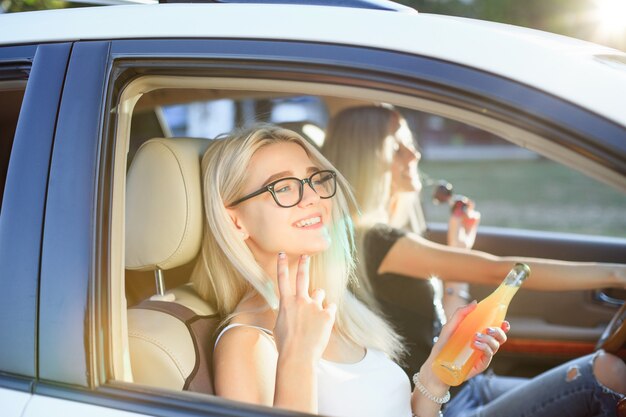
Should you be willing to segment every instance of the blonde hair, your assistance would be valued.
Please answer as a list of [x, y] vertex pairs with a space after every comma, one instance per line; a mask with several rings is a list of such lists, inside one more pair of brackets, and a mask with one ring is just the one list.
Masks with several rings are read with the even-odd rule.
[[[198, 293], [215, 306], [220, 314], [228, 320], [241, 300], [256, 292], [265, 298], [269, 306], [276, 307], [276, 297], [272, 280], [256, 262], [251, 251], [239, 235], [226, 210], [230, 203], [241, 197], [250, 160], [256, 151], [267, 145], [283, 142], [292, 142], [301, 146], [314, 164], [322, 169], [334, 169], [330, 162], [303, 138], [294, 132], [271, 125], [257, 125], [216, 140], [209, 147], [202, 160], [205, 220], [206, 230], [200, 255], [192, 275], [192, 281]], [[403, 352], [400, 338], [387, 323], [359, 301], [346, 289], [356, 283], [355, 266], [355, 244], [349, 207], [355, 203], [344, 176], [337, 174], [337, 194], [333, 197], [332, 220], [329, 230], [332, 244], [329, 249], [311, 257], [310, 284], [312, 288], [323, 288], [326, 292], [328, 301], [336, 303], [338, 307], [335, 328], [341, 336], [362, 346], [381, 350], [397, 360]]]
[[386, 208], [391, 190], [389, 167], [385, 162], [385, 143], [388, 137], [394, 133], [399, 125], [400, 115], [397, 111], [386, 107], [364, 106], [345, 109], [332, 118], [328, 126], [322, 152], [343, 174], [353, 188], [358, 205], [363, 213], [352, 213], [354, 218], [359, 218], [369, 224], [379, 222], [388, 222], [388, 216]]

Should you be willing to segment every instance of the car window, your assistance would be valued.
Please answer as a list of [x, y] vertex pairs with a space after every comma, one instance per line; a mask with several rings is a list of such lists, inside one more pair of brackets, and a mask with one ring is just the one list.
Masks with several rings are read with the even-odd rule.
[[419, 113], [413, 117], [413, 128], [422, 151], [422, 159], [419, 165], [426, 186], [423, 192], [422, 201], [427, 222], [447, 222], [450, 211], [448, 206], [433, 204], [432, 194], [439, 181], [444, 180], [452, 185], [454, 194], [464, 195], [474, 200], [477, 208], [482, 214], [481, 225], [488, 226], [621, 237], [626, 236], [626, 218], [623, 214], [623, 209], [626, 205], [626, 194], [591, 178], [574, 169], [548, 159], [530, 150], [522, 148], [486, 131], [452, 120], [431, 114]]
[[[325, 129], [333, 116], [346, 107], [369, 105], [393, 106], [401, 110], [416, 141], [415, 146], [423, 155], [419, 167], [424, 185], [421, 194], [421, 205], [428, 221], [445, 222], [451, 209], [445, 205], [434, 205], [431, 198], [433, 187], [444, 178], [454, 185], [454, 193], [467, 195], [475, 200], [483, 215], [483, 225], [502, 227], [612, 235], [617, 228], [618, 221], [600, 231], [594, 229], [580, 230], [580, 223], [599, 226], [593, 219], [580, 221], [589, 206], [582, 206], [578, 212], [568, 211], [569, 223], [541, 222], [545, 212], [556, 217], [584, 195], [583, 187], [604, 187], [580, 173], [501, 138], [491, 132], [502, 128], [498, 121], [481, 115], [470, 118], [460, 106], [441, 107], [440, 103], [406, 97], [393, 92], [309, 82], [269, 81], [262, 79], [202, 77], [196, 74], [192, 77], [145, 76], [133, 79], [125, 88], [121, 100], [136, 101], [135, 107], [117, 113], [116, 144], [125, 154], [116, 149], [116, 164], [122, 159], [126, 168], [125, 187], [116, 186], [113, 207], [126, 207], [113, 213], [124, 221], [111, 220], [120, 239], [125, 239], [125, 253], [119, 257], [125, 285], [125, 301], [119, 305], [131, 307], [126, 313], [128, 334], [126, 352], [117, 356], [130, 358], [132, 378], [124, 379], [121, 371], [114, 379], [181, 391], [185, 382], [161, 372], [155, 376], [156, 362], [148, 361], [141, 344], [153, 337], [153, 326], [143, 300], [172, 300], [159, 293], [162, 289], [174, 295], [174, 299], [210, 318], [215, 311], [209, 302], [198, 298], [191, 287], [184, 288], [191, 276], [195, 263], [194, 257], [155, 272], [157, 263], [142, 251], [151, 247], [147, 242], [166, 242], [160, 233], [165, 223], [157, 221], [153, 227], [146, 227], [161, 207], [167, 207], [165, 222], [173, 219], [173, 206], [179, 199], [152, 200], [172, 181], [160, 177], [165, 172], [179, 173], [177, 162], [168, 168], [167, 162], [158, 162], [149, 175], [137, 177], [134, 172], [147, 146], [153, 143], [189, 142], [204, 141], [196, 149], [201, 155], [212, 139], [237, 127], [260, 121], [276, 123], [305, 133], [304, 125], [314, 125], [321, 136], [304, 134], [318, 146], [323, 144]], [[600, 196], [603, 205], [624, 206], [622, 193], [605, 187], [612, 199]], [[188, 355], [183, 355], [183, 368], [193, 370], [195, 350], [191, 347]], [[565, 189], [566, 194], [551, 196], [555, 189]], [[539, 192], [535, 184], [542, 181], [546, 189]], [[123, 199], [119, 193], [125, 192], [125, 204], [114, 203]], [[142, 226], [147, 233], [135, 236]], [[165, 334], [164, 342], [174, 340]], [[435, 112], [450, 114], [449, 119]], [[135, 256], [135, 247], [142, 252]]]
[[199, 101], [187, 104], [180, 104], [162, 107], [168, 129], [173, 136], [184, 136], [213, 138], [231, 131], [237, 126], [246, 125], [256, 122], [264, 122], [278, 124], [302, 134], [318, 146], [322, 145], [324, 137], [324, 129], [328, 123], [329, 113], [327, 106], [322, 98], [310, 95], [295, 95], [272, 97], [268, 92], [266, 97], [262, 98], [250, 96], [238, 99], [226, 99]]
[[[426, 222], [447, 223], [450, 207], [433, 199], [433, 194], [440, 183], [450, 184], [454, 197], [461, 195], [471, 198], [482, 215], [481, 224], [485, 226], [609, 236], [626, 236], [626, 218], [621, 213], [626, 204], [626, 194], [591, 178], [574, 169], [548, 159], [530, 150], [519, 146], [483, 129], [437, 115], [404, 108], [402, 112], [407, 120], [422, 158], [418, 167], [423, 185], [421, 200]], [[287, 97], [228, 99], [212, 100], [164, 106], [162, 111], [165, 128], [171, 135], [212, 138], [231, 130], [236, 126], [257, 121], [276, 123], [297, 131], [317, 145], [322, 145], [330, 114], [323, 98], [309, 95]]]
[[26, 80], [12, 80], [10, 81], [0, 81], [0, 178], [0, 213], [2, 206], [2, 198], [4, 191], [10, 155], [13, 143], [13, 140], [26, 85]]

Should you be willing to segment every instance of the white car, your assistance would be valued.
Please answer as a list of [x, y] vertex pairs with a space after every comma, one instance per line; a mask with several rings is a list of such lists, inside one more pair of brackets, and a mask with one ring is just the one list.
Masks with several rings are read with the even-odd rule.
[[[201, 216], [179, 214], [202, 203], [196, 194], [180, 188], [178, 175], [198, 177], [198, 158], [207, 140], [175, 138], [189, 135], [192, 114], [213, 122], [210, 136], [247, 120], [297, 113], [323, 127], [324, 120], [347, 105], [389, 103], [409, 114], [455, 122], [487, 133], [593, 179], [618, 202], [606, 212], [626, 210], [626, 54], [605, 47], [539, 31], [467, 19], [423, 14], [387, 1], [356, 1], [337, 7], [330, 1], [315, 1], [315, 5], [250, 3], [111, 6], [0, 15], [0, 295], [0, 406], [3, 416], [277, 416], [294, 414], [215, 398], [207, 387], [195, 389], [189, 379], [203, 373], [210, 379], [210, 342], [193, 341], [187, 329], [198, 318], [218, 322], [210, 307], [185, 284], [200, 241]], [[503, 373], [522, 374], [592, 350], [614, 314], [624, 318], [623, 289], [595, 292], [533, 293], [521, 291], [510, 311], [513, 328], [507, 350], [499, 354]], [[481, 227], [476, 247], [494, 253], [614, 262], [626, 261], [626, 238], [600, 233], [593, 236], [502, 227]], [[181, 304], [195, 315], [186, 323], [138, 303], [153, 292], [161, 302]], [[144, 142], [171, 149], [173, 160], [161, 160], [143, 149], [144, 165], [137, 150]], [[609, 331], [622, 349], [626, 330], [616, 320]], [[432, 239], [441, 239], [445, 230], [435, 225], [429, 228]], [[191, 242], [180, 254], [181, 235]], [[176, 172], [179, 161], [191, 174]], [[223, 113], [200, 114], [206, 107]], [[176, 110], [186, 114], [176, 122]], [[193, 111], [194, 102], [207, 104]]]

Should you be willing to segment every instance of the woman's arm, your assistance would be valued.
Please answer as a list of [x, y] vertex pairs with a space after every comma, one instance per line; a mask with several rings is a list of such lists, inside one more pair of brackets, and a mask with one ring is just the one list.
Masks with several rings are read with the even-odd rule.
[[235, 400], [271, 406], [308, 413], [317, 414], [318, 404], [316, 367], [328, 343], [335, 319], [336, 305], [332, 303], [324, 304], [325, 293], [320, 288], [309, 295], [309, 258], [303, 255], [299, 258], [295, 283], [290, 282], [288, 259], [282, 252], [278, 257], [277, 276], [280, 303], [274, 329], [274, 341], [259, 330], [248, 326], [237, 327], [223, 334], [214, 352], [215, 387], [217, 395]]
[[279, 356], [273, 341], [259, 330], [251, 327], [241, 326], [232, 329], [223, 334], [214, 352], [214, 376], [216, 395], [238, 401], [315, 413], [317, 407], [315, 403], [316, 379], [314, 364], [304, 358], [285, 352]]
[[480, 251], [454, 248], [432, 242], [416, 234], [407, 234], [393, 245], [379, 266], [378, 273], [394, 273], [427, 280], [430, 276], [436, 276], [445, 281], [462, 281], [477, 284], [499, 285], [515, 262], [528, 263], [532, 272], [524, 286], [530, 289], [549, 291], [590, 289], [606, 287], [626, 287], [626, 265], [583, 262], [575, 262], [523, 257], [500, 257]]
[[[474, 201], [467, 199], [467, 208], [463, 209], [461, 207], [453, 210], [448, 222], [447, 245], [453, 247], [466, 249], [470, 249], [473, 247], [481, 217], [481, 213], [474, 209]], [[447, 320], [450, 320], [453, 313], [460, 307], [471, 301], [471, 297], [469, 293], [469, 284], [466, 282], [459, 282], [446, 280], [443, 284], [444, 290], [442, 300], [443, 307]]]

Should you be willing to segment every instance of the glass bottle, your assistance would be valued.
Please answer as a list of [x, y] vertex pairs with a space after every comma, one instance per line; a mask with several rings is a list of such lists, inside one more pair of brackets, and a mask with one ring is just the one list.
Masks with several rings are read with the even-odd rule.
[[478, 332], [482, 333], [489, 327], [500, 327], [504, 319], [510, 302], [522, 283], [530, 274], [529, 266], [518, 262], [507, 275], [502, 283], [494, 292], [478, 303], [477, 307], [467, 315], [449, 339], [433, 363], [433, 372], [445, 383], [452, 386], [459, 386], [465, 379], [482, 353], [472, 348], [473, 337]]

